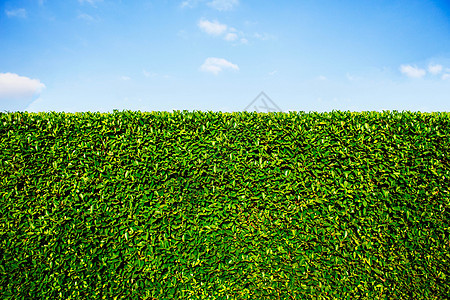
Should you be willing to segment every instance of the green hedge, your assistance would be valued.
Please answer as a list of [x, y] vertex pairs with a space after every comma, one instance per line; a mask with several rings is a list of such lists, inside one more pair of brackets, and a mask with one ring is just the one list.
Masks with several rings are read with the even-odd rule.
[[407, 299], [444, 299], [450, 295], [449, 277], [450, 113], [377, 112], [285, 113], [141, 112], [115, 111], [111, 114], [89, 113], [0, 113], [0, 298], [29, 299]]

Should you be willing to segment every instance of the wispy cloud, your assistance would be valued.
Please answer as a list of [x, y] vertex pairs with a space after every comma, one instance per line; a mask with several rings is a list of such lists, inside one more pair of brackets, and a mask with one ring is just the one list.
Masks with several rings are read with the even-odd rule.
[[144, 69], [142, 72], [143, 75], [148, 78], [153, 78], [157, 77], [167, 79], [171, 78], [171, 76], [169, 75], [160, 74], [152, 72], [148, 72], [148, 71]]
[[9, 10], [5, 10], [5, 12], [8, 17], [12, 17], [25, 18], [27, 17], [27, 11], [23, 8], [19, 8], [17, 9]]
[[145, 70], [142, 71], [142, 72], [145, 77], [154, 77], [158, 74], [150, 72], [149, 72]]
[[244, 23], [244, 25], [249, 26], [257, 25], [259, 23], [255, 21], [246, 20]]
[[222, 11], [227, 11], [232, 10], [235, 6], [239, 5], [239, 0], [214, 0], [212, 1], [207, 3], [207, 5], [217, 10]]
[[347, 72], [346, 77], [349, 81], [358, 81], [364, 79], [361, 77], [352, 75], [348, 73]]
[[213, 21], [213, 22], [203, 19], [201, 19], [198, 23], [198, 27], [203, 31], [211, 35], [217, 36], [221, 35], [226, 32], [227, 28], [227, 25], [219, 23], [218, 21]]
[[[239, 6], [239, 0], [213, 0], [207, 2], [206, 5], [213, 9], [220, 11], [229, 11], [236, 7], [238, 4]], [[185, 0], [180, 3], [180, 8], [194, 8], [200, 2], [206, 2], [206, 0]]]
[[87, 3], [95, 7], [95, 5], [97, 2], [101, 2], [104, 0], [79, 0], [77, 1], [81, 4]]
[[180, 5], [181, 8], [191, 8], [195, 6], [198, 2], [198, 0], [185, 0], [187, 1], [182, 1]]
[[400, 68], [400, 72], [411, 78], [422, 78], [424, 75], [425, 77], [426, 71], [423, 69], [421, 69], [415, 66], [407, 65], [401, 65]]
[[81, 13], [78, 15], [78, 19], [84, 20], [85, 21], [89, 23], [96, 22], [97, 20], [97, 19], [90, 15], [85, 13]]
[[125, 81], [129, 81], [132, 79], [130, 77], [126, 76], [121, 76], [121, 80]]
[[45, 85], [36, 79], [32, 79], [12, 73], [0, 73], [0, 99], [9, 100], [22, 99], [31, 98], [33, 95], [38, 94], [45, 88]]
[[450, 73], [445, 73], [447, 74], [443, 74], [442, 77], [443, 80], [447, 80], [450, 79]]
[[437, 65], [439, 64], [434, 65], [430, 64], [428, 67], [428, 72], [434, 75], [436, 75], [442, 72], [443, 68], [442, 65]]
[[225, 69], [229, 69], [238, 71], [240, 69], [237, 65], [230, 62], [222, 58], [217, 58], [211, 57], [206, 59], [204, 63], [200, 68], [202, 71], [211, 73], [215, 75], [217, 75], [222, 71]]
[[326, 76], [322, 75], [321, 75], [317, 77], [317, 81], [318, 80], [322, 81], [327, 80]]
[[275, 36], [270, 34], [264, 33], [256, 33], [255, 32], [254, 37], [257, 39], [265, 41], [268, 40], [274, 40], [275, 38]]
[[225, 40], [230, 41], [234, 41], [238, 39], [238, 37], [236, 33], [227, 33], [224, 38]]

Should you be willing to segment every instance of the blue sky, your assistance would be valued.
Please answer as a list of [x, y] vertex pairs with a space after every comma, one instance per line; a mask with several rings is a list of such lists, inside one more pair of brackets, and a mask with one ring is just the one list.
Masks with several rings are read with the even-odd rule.
[[450, 2], [446, 0], [372, 0], [344, 1], [306, 0], [284, 1], [218, 0], [128, 1], [114, 0], [15, 0], [0, 2], [0, 111], [57, 112], [110, 112], [114, 109], [150, 111], [194, 110], [231, 112], [243, 111], [263, 90], [282, 111], [361, 111], [402, 110], [429, 112], [436, 111], [450, 111]]

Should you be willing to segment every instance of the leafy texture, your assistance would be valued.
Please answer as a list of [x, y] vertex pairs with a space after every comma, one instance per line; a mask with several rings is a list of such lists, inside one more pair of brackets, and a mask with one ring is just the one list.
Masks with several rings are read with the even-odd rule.
[[450, 293], [449, 281], [450, 117], [449, 113], [373, 112], [356, 113], [335, 111], [331, 113], [252, 113], [152, 112], [115, 111], [111, 114], [90, 113], [76, 114], [54, 113], [0, 113], [0, 298], [29, 299], [292, 299], [445, 299]]

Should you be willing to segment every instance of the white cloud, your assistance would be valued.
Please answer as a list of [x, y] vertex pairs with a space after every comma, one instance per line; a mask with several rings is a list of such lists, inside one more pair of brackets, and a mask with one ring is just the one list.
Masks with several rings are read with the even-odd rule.
[[207, 5], [217, 10], [222, 11], [227, 11], [232, 9], [239, 4], [239, 0], [214, 0], [212, 1], [207, 3]]
[[431, 65], [431, 63], [428, 67], [429, 74], [430, 73], [434, 75], [438, 75], [437, 74], [441, 73], [443, 68], [442, 65]]
[[414, 78], [420, 78], [424, 76], [425, 76], [426, 72], [424, 69], [422, 69], [409, 65], [401, 65], [400, 69], [401, 73], [402, 73], [409, 77]]
[[272, 76], [276, 74], [277, 72], [277, 70], [275, 70], [273, 71], [268, 73], [268, 75]]
[[224, 59], [220, 58], [217, 58], [211, 57], [206, 59], [204, 63], [200, 68], [201, 70], [205, 72], [209, 72], [215, 75], [216, 75], [225, 69], [239, 70], [238, 66]]
[[131, 79], [131, 78], [127, 76], [121, 76], [121, 80], [126, 81], [132, 80]]
[[213, 21], [209, 21], [202, 18], [198, 23], [198, 27], [203, 31], [210, 35], [215, 36], [223, 36], [223, 39], [229, 42], [237, 41], [239, 39], [242, 44], [247, 44], [248, 40], [242, 37], [244, 34], [233, 27], [229, 27], [225, 24], [220, 23], [217, 20]]
[[325, 76], [321, 75], [317, 77], [317, 79], [323, 81], [327, 79]]
[[238, 38], [237, 34], [233, 33], [227, 33], [224, 39], [228, 41], [233, 41], [237, 39]]
[[45, 85], [36, 79], [32, 79], [12, 73], [0, 73], [0, 99], [5, 100], [13, 100], [30, 98], [39, 93], [45, 88]]
[[205, 32], [211, 35], [212, 35], [216, 36], [221, 35], [226, 32], [227, 28], [227, 25], [219, 23], [220, 22], [216, 21], [211, 22], [203, 19], [198, 22], [198, 27]]
[[442, 79], [445, 80], [450, 79], [450, 74], [446, 74], [448, 73], [442, 75]]
[[20, 9], [6, 10], [5, 11], [5, 12], [8, 17], [12, 17], [25, 18], [27, 17], [27, 13], [25, 9], [23, 8], [18, 8]]

